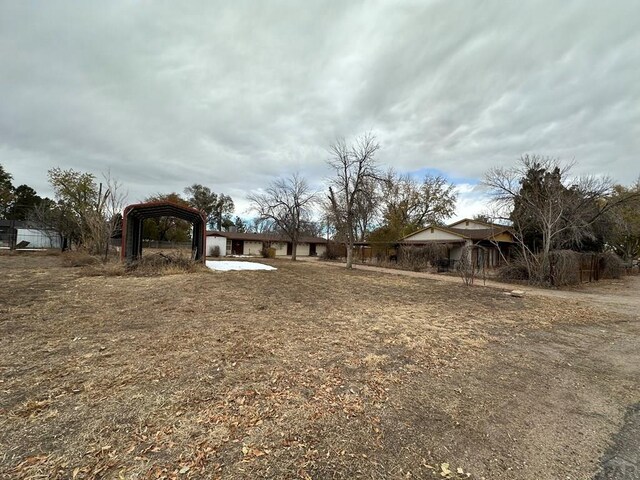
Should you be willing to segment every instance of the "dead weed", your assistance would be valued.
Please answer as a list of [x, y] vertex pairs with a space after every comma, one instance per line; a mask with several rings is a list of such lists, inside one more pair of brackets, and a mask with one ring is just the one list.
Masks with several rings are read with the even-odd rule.
[[[31, 267], [10, 257], [1, 259], [12, 288], [0, 290], [0, 305], [4, 305], [0, 341], [0, 475], [9, 478], [431, 478], [463, 478], [455, 459], [478, 446], [472, 430], [461, 431], [460, 423], [475, 421], [474, 411], [465, 416], [457, 390], [447, 382], [456, 371], [468, 372], [487, 361], [486, 344], [557, 322], [587, 322], [595, 313], [587, 307], [557, 304], [546, 299], [509, 297], [491, 290], [472, 289], [422, 280], [271, 260], [279, 269], [272, 275], [250, 272], [204, 273], [205, 268], [188, 260], [153, 255], [122, 276], [88, 276], [33, 259]], [[439, 397], [451, 399], [442, 410], [434, 405]], [[194, 274], [166, 276], [170, 272]]]

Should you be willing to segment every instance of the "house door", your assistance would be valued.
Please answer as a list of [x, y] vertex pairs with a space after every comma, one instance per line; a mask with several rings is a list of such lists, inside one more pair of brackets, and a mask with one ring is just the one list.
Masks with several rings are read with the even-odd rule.
[[316, 244], [314, 243], [310, 243], [309, 251], [309, 255], [311, 256], [315, 256], [317, 255], [316, 248]]
[[231, 251], [232, 255], [242, 255], [243, 253], [243, 241], [241, 240], [232, 240], [232, 247]]
[[287, 245], [287, 255], [290, 256], [293, 254], [293, 244], [290, 242], [288, 242]]

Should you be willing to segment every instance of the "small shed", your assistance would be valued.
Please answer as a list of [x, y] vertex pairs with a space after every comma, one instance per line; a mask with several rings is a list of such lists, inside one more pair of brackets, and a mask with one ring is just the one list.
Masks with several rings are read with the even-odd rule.
[[205, 262], [206, 230], [206, 219], [203, 213], [197, 209], [167, 201], [160, 201], [156, 202], [149, 202], [130, 205], [126, 207], [123, 214], [121, 258], [128, 263], [142, 257], [142, 244], [143, 222], [147, 218], [168, 217], [175, 217], [189, 222], [193, 225], [192, 240], [192, 256], [194, 260]]
[[58, 231], [36, 222], [28, 221], [6, 220], [0, 220], [0, 249], [25, 249], [29, 250], [34, 249], [60, 249], [62, 245], [62, 237]]

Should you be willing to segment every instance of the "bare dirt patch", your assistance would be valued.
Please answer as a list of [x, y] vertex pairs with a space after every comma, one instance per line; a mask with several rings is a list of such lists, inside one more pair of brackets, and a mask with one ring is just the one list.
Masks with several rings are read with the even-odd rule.
[[498, 291], [397, 276], [273, 260], [278, 271], [208, 272], [150, 277], [86, 277], [80, 268], [61, 268], [56, 257], [2, 256], [0, 260], [0, 475], [9, 478], [370, 478], [590, 478], [597, 472], [599, 459], [623, 421], [626, 408], [638, 401], [640, 361], [637, 348], [639, 330], [636, 318], [597, 309], [578, 301], [538, 297], [513, 298]]

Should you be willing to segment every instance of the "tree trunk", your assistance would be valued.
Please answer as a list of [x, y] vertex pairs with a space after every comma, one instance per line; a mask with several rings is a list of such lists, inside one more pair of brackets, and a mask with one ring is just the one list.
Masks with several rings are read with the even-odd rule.
[[346, 268], [348, 269], [352, 269], [353, 267], [353, 245], [354, 243], [353, 234], [349, 234], [348, 236], [346, 257], [347, 255], [346, 262]]

